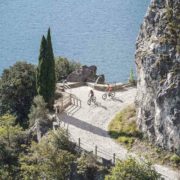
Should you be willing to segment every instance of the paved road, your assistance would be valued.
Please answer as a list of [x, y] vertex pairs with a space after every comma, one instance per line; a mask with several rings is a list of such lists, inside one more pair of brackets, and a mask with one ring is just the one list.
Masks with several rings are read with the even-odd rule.
[[[118, 144], [112, 139], [109, 136], [107, 132], [108, 125], [117, 112], [118, 112], [128, 105], [132, 104], [135, 98], [136, 90], [135, 88], [129, 88], [124, 90], [120, 92], [116, 92], [115, 99], [108, 98], [106, 101], [102, 100], [102, 96], [103, 92], [98, 91], [94, 90], [97, 101], [97, 104], [87, 105], [88, 95], [91, 88], [86, 86], [82, 86], [84, 87], [74, 88], [67, 91], [71, 93], [78, 97], [82, 102], [82, 107], [72, 105], [67, 108], [65, 112], [58, 117], [65, 122], [65, 126], [68, 127], [74, 141], [77, 142], [80, 137], [81, 141], [81, 146], [85, 149], [89, 151], [95, 151], [95, 146], [97, 146], [97, 151], [98, 155], [107, 159], [113, 159], [113, 154], [115, 153], [117, 158], [124, 159], [129, 155], [126, 149], [122, 146]], [[162, 166], [156, 165], [156, 169], [161, 173], [169, 180], [178, 180], [177, 175], [175, 172]]]

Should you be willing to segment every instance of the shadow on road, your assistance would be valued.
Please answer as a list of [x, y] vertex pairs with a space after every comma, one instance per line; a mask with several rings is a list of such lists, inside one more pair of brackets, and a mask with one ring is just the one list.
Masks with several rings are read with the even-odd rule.
[[100, 102], [96, 102], [95, 105], [98, 107], [100, 107], [106, 110], [109, 109], [107, 107], [102, 105]]
[[124, 102], [119, 98], [117, 97], [113, 97], [112, 100], [114, 101], [118, 101], [122, 103]]
[[104, 130], [100, 128], [90, 124], [81, 120], [68, 115], [65, 113], [61, 113], [63, 114], [58, 115], [59, 119], [62, 119], [63, 122], [76, 127], [82, 129], [86, 131], [88, 131], [94, 134], [101, 135], [99, 136], [107, 137], [109, 136], [107, 132], [107, 131]]

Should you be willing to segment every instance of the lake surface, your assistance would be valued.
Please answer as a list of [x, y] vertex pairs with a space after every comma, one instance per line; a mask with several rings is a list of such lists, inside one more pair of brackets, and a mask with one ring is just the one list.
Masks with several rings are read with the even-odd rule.
[[110, 82], [124, 82], [128, 80], [130, 69], [135, 66], [134, 64], [134, 59], [135, 43], [139, 30], [139, 28], [148, 7], [150, 0], [12, 0], [0, 0], [0, 67], [0, 74], [6, 68], [19, 60], [25, 60], [32, 63], [37, 64], [38, 60], [39, 48], [42, 35], [45, 34], [49, 26], [51, 27], [52, 38], [54, 51], [55, 56], [61, 56], [78, 61], [83, 64], [90, 65], [97, 65], [99, 74], [103, 73], [106, 77], [106, 80]]

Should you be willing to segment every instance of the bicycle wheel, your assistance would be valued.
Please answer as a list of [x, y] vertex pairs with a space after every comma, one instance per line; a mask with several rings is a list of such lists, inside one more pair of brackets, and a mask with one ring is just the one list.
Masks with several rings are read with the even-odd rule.
[[113, 98], [115, 96], [115, 92], [111, 92], [110, 96]]
[[92, 103], [96, 103], [96, 97], [93, 97], [92, 101], [94, 102]]
[[103, 94], [102, 97], [103, 100], [106, 100], [107, 96], [107, 94]]
[[91, 105], [91, 100], [90, 98], [87, 102], [88, 105]]

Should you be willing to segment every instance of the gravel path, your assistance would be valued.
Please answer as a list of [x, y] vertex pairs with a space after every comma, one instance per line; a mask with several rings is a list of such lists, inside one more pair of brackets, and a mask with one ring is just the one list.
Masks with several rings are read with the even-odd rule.
[[[124, 108], [128, 105], [133, 103], [135, 98], [136, 90], [135, 88], [131, 88], [125, 89], [120, 92], [116, 92], [114, 100], [108, 97], [106, 101], [102, 100], [102, 95], [104, 92], [94, 90], [97, 101], [97, 104], [87, 105], [88, 95], [91, 88], [86, 86], [82, 86], [84, 87], [74, 88], [67, 91], [77, 96], [82, 102], [82, 107], [72, 105], [67, 108], [65, 112], [58, 117], [65, 122], [64, 126], [68, 127], [74, 141], [77, 142], [80, 137], [81, 141], [81, 147], [89, 151], [95, 151], [95, 146], [97, 146], [97, 152], [98, 156], [103, 157], [107, 159], [113, 159], [113, 154], [116, 153], [116, 158], [125, 159], [129, 153], [127, 151], [125, 148], [118, 144], [112, 139], [109, 136], [107, 132], [108, 125], [117, 112], [118, 112]], [[166, 167], [155, 165], [156, 168], [160, 173], [164, 175], [165, 179], [170, 180], [179, 180], [177, 177], [177, 173], [166, 168]]]

